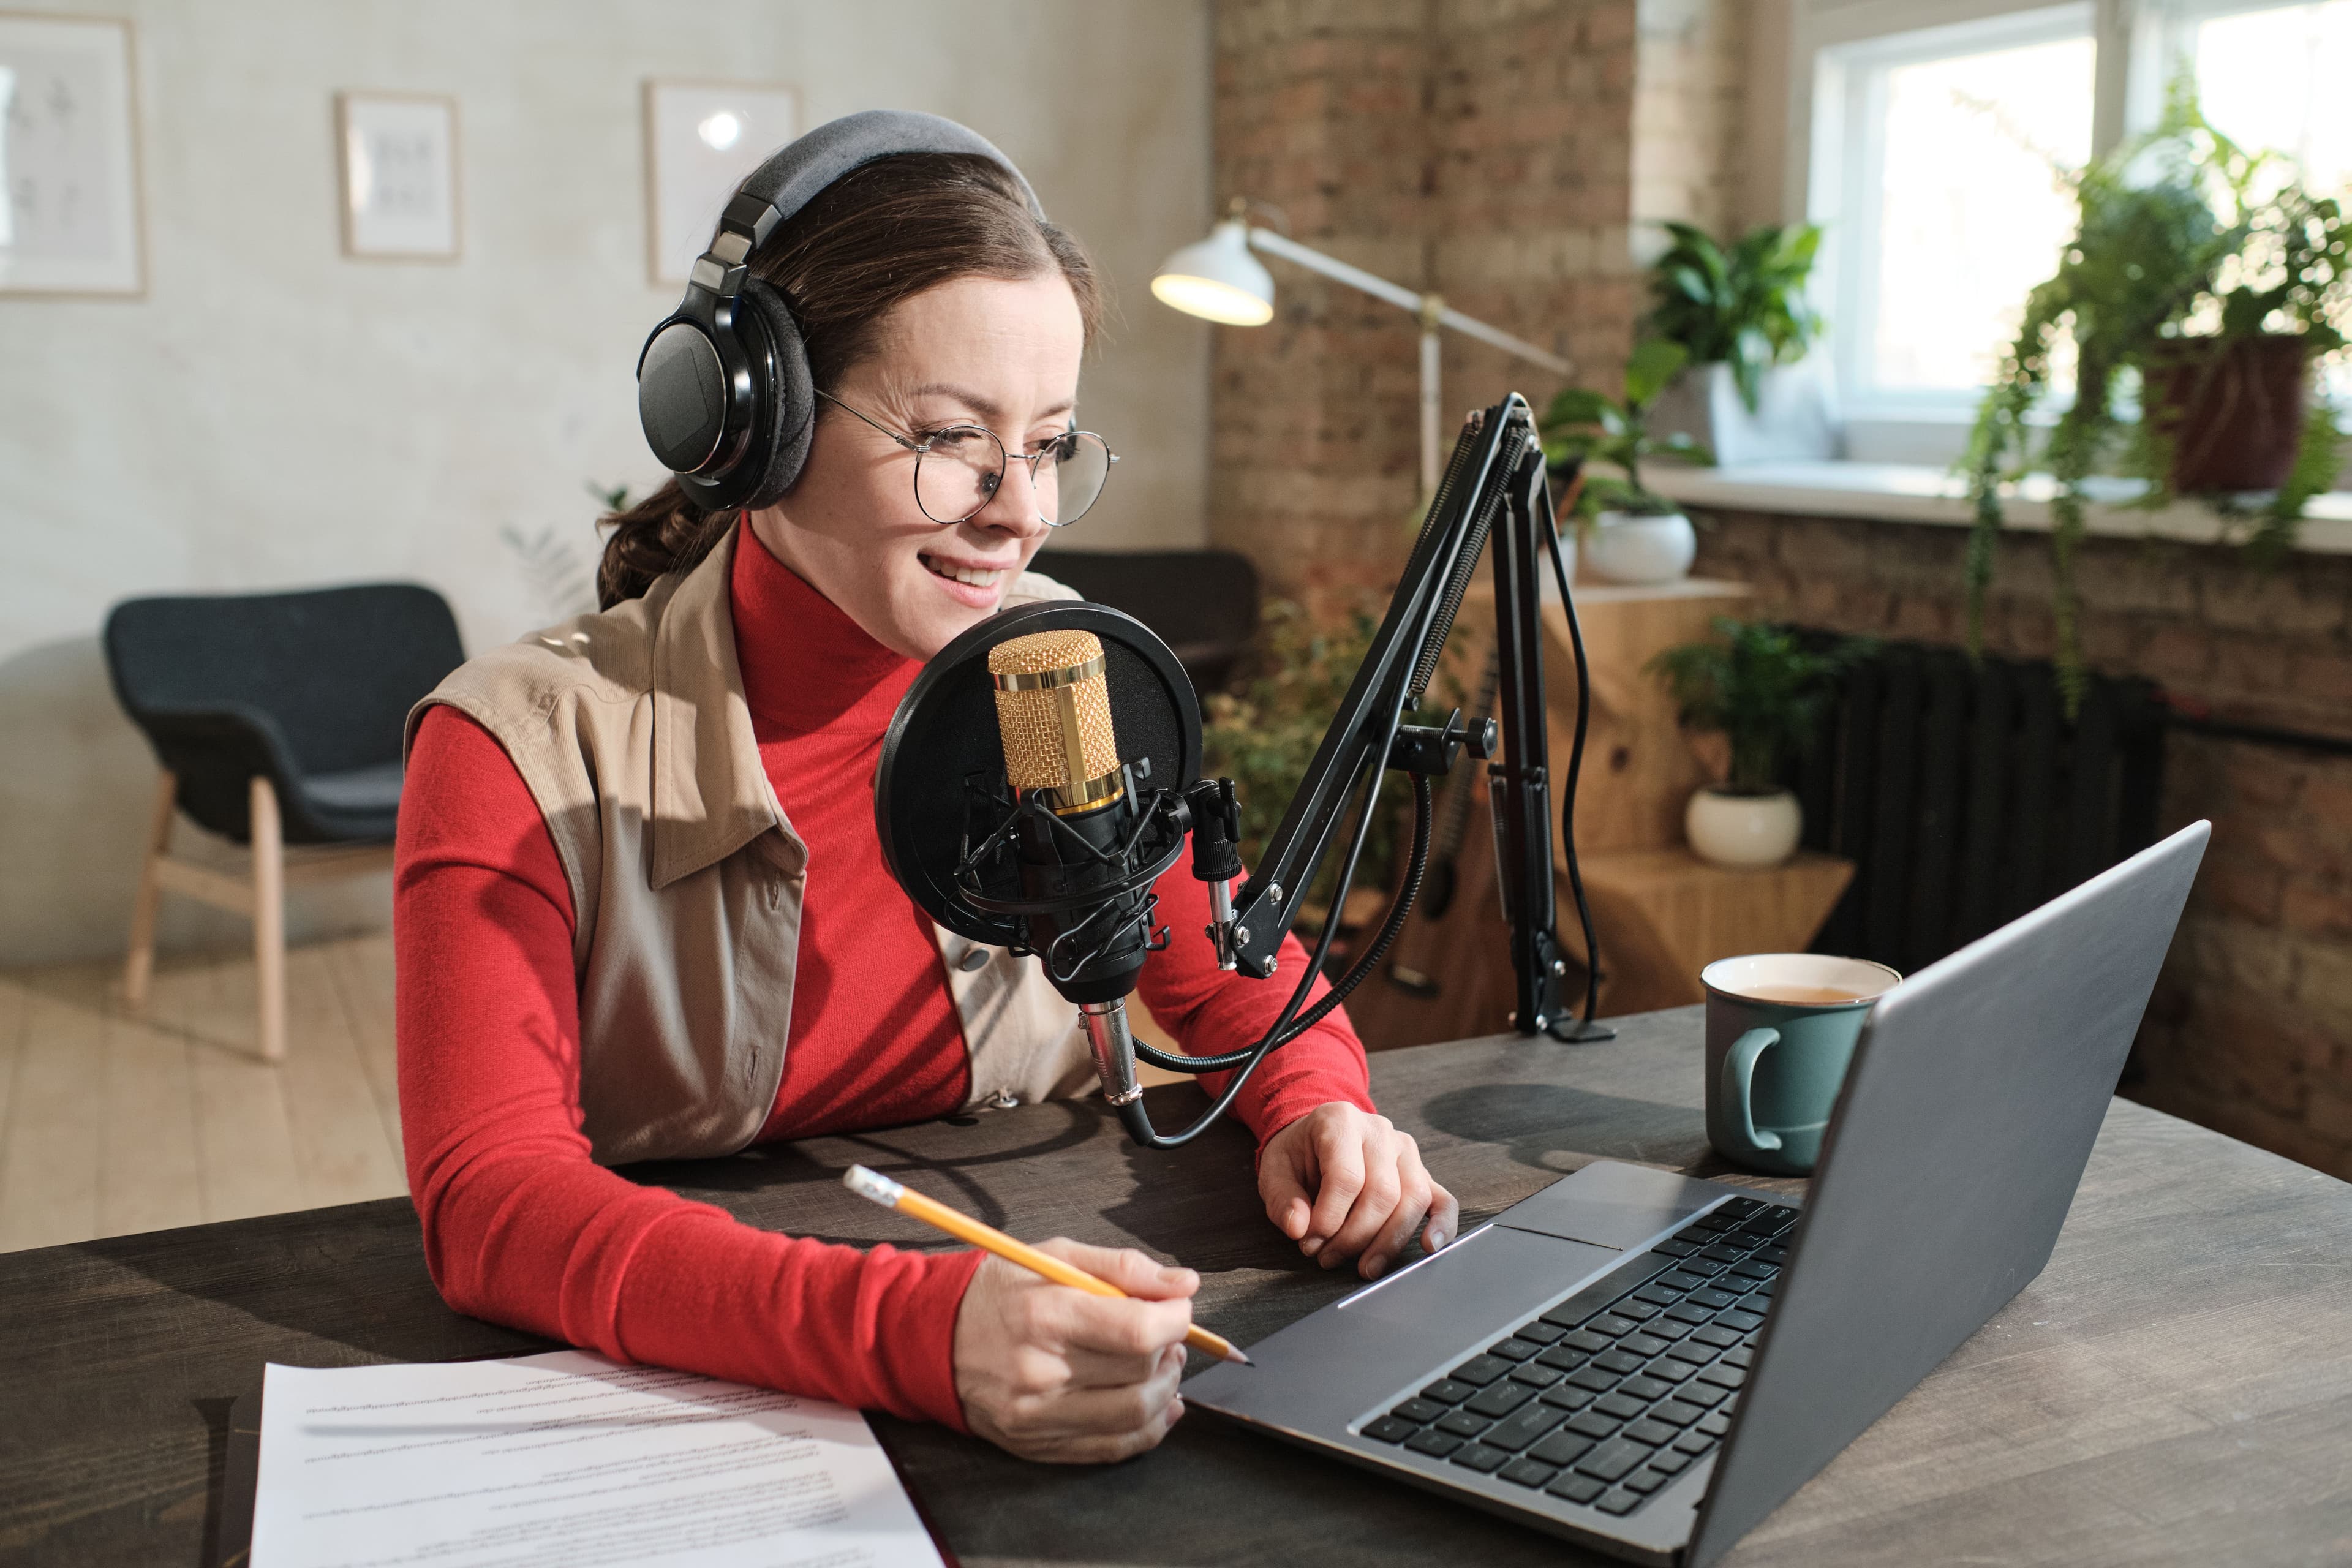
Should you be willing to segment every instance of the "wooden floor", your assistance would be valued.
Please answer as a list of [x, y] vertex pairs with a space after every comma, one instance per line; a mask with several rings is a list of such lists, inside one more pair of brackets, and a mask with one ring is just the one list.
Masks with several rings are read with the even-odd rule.
[[300, 947], [289, 952], [287, 1060], [273, 1068], [255, 1058], [255, 968], [249, 956], [159, 961], [147, 1016], [131, 1019], [121, 1009], [120, 963], [0, 972], [0, 1251], [404, 1194], [394, 1074], [392, 951], [388, 934]]

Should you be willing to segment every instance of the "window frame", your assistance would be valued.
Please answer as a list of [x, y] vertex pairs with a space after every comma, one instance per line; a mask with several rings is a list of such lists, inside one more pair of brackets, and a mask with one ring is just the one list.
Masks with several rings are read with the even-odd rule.
[[[2088, 37], [2097, 61], [2105, 58], [2096, 0], [2061, 0], [1821, 44], [1811, 55], [1805, 216], [1823, 226], [1825, 241], [1811, 292], [1832, 326], [1827, 348], [1844, 412], [1848, 457], [1853, 460], [1947, 463], [1958, 458], [1982, 389], [1881, 388], [1868, 379], [1874, 353], [1879, 209], [1885, 149], [1883, 136], [1858, 132], [1883, 124], [1887, 75], [1895, 68], [1960, 55]], [[2101, 118], [2095, 98], [2092, 148], [2100, 153]], [[2095, 90], [2103, 74], [2094, 63]]]

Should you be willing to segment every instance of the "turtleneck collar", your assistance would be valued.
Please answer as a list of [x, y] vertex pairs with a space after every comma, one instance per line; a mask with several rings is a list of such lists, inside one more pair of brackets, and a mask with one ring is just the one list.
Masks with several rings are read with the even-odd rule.
[[772, 731], [804, 733], [824, 730], [879, 733], [886, 730], [899, 700], [922, 667], [878, 643], [847, 615], [773, 555], [747, 523], [741, 524], [732, 567], [730, 591], [736, 649], [747, 704], [763, 740]]

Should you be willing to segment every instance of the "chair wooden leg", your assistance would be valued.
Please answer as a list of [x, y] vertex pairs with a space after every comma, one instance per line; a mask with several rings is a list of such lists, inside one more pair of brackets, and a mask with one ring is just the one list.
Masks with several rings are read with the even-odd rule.
[[274, 1063], [284, 1059], [286, 1016], [283, 846], [278, 804], [269, 778], [257, 774], [250, 782], [249, 812], [253, 884], [254, 935], [257, 978], [258, 1045], [262, 1058]]
[[142, 851], [142, 868], [131, 916], [129, 950], [124, 971], [124, 1001], [127, 1009], [135, 1014], [145, 1010], [152, 975], [156, 917], [161, 890], [157, 867], [168, 851], [175, 811], [176, 776], [170, 770], [162, 770], [159, 778]]

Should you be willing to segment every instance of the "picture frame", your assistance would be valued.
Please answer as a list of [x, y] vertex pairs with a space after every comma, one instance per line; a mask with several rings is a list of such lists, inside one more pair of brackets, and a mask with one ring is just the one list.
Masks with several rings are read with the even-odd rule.
[[142, 181], [131, 23], [125, 19], [0, 12], [0, 293], [139, 298], [145, 294]]
[[643, 90], [648, 279], [655, 285], [684, 285], [695, 259], [704, 252], [729, 195], [767, 155], [800, 134], [801, 92], [790, 84], [648, 79]]
[[446, 95], [351, 89], [335, 95], [335, 128], [341, 251], [354, 259], [455, 261], [463, 255], [457, 100]]

